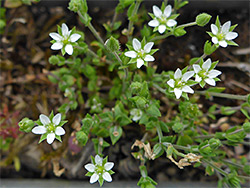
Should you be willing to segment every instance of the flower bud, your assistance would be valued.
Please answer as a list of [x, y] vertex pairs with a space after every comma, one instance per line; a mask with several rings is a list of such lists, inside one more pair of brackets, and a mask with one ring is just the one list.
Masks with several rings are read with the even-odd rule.
[[88, 140], [88, 136], [82, 131], [78, 131], [77, 133], [76, 131], [76, 138], [80, 145], [82, 146], [86, 145], [86, 144]]
[[245, 133], [250, 133], [250, 122], [247, 122], [243, 124], [243, 129]]
[[204, 26], [210, 21], [211, 17], [210, 15], [205, 13], [202, 13], [197, 16], [195, 21], [197, 25], [202, 26]]
[[115, 52], [119, 50], [120, 48], [119, 41], [113, 37], [111, 36], [105, 43], [105, 44], [107, 47], [111, 52]]
[[221, 147], [221, 141], [218, 139], [213, 138], [209, 140], [209, 146], [213, 149], [217, 149], [220, 145]]
[[49, 62], [53, 65], [55, 65], [59, 63], [60, 61], [58, 57], [54, 55], [53, 55], [49, 58]]
[[23, 118], [18, 124], [20, 129], [18, 130], [25, 132], [31, 132], [32, 129], [35, 125], [34, 121], [33, 121], [26, 117], [27, 118]]
[[69, 6], [68, 9], [74, 12], [77, 12], [79, 9], [79, 5], [81, 5], [81, 0], [72, 0], [69, 2]]

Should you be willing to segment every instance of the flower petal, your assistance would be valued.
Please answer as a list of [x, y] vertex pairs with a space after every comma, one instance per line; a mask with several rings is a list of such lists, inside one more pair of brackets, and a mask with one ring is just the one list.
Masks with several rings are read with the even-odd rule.
[[54, 33], [50, 33], [49, 36], [53, 39], [57, 41], [61, 41], [62, 39], [62, 35], [61, 37], [58, 33], [52, 32]]
[[42, 113], [39, 117], [40, 121], [43, 125], [46, 125], [52, 122], [50, 120], [46, 115], [43, 114]]
[[227, 41], [228, 40], [232, 40], [235, 39], [238, 35], [238, 33], [234, 32], [231, 32], [227, 33], [225, 37]]
[[164, 10], [164, 15], [168, 18], [171, 14], [172, 9], [171, 5], [168, 5]]
[[222, 33], [227, 34], [229, 31], [231, 25], [231, 21], [226, 21], [228, 22], [224, 23], [221, 29]]
[[67, 44], [65, 47], [65, 51], [70, 55], [74, 54], [73, 53], [73, 48], [71, 44]]
[[178, 22], [173, 19], [171, 19], [167, 21], [167, 25], [168, 27], [172, 27], [176, 25], [177, 23]]
[[62, 49], [63, 45], [61, 42], [54, 42], [56, 43], [52, 44], [51, 49], [54, 50], [58, 50]]
[[194, 93], [194, 91], [191, 87], [186, 85], [186, 86], [183, 87], [182, 90], [183, 91], [187, 93]]
[[112, 169], [114, 165], [114, 163], [112, 162], [107, 162], [104, 166], [105, 170], [108, 171]]
[[87, 164], [83, 167], [86, 167], [84, 168], [90, 172], [94, 172], [95, 170], [95, 165], [91, 164]]
[[208, 59], [203, 63], [202, 68], [206, 70], [207, 70], [211, 67], [211, 63], [212, 63], [210, 58]]
[[181, 78], [182, 74], [181, 70], [179, 68], [175, 71], [174, 76], [174, 78], [177, 79]]
[[61, 114], [60, 113], [56, 114], [53, 118], [52, 121], [55, 125], [59, 125], [59, 124], [61, 120]]
[[69, 34], [69, 30], [66, 24], [64, 23], [63, 23], [61, 28], [62, 32], [63, 37], [64, 36], [68, 36]]
[[152, 27], [156, 27], [159, 26], [159, 21], [155, 19], [153, 20], [152, 20], [147, 24]]
[[196, 82], [200, 82], [202, 79], [197, 73], [195, 76], [195, 80]]
[[146, 61], [154, 61], [156, 59], [154, 57], [150, 55], [146, 55], [144, 59]]
[[214, 35], [217, 35], [218, 31], [218, 27], [214, 24], [211, 24], [211, 30]]
[[55, 134], [59, 136], [64, 135], [65, 134], [65, 130], [61, 127], [57, 127], [55, 131]]
[[99, 178], [99, 175], [95, 173], [91, 176], [90, 181], [91, 184], [96, 182]]
[[200, 66], [201, 65], [194, 64], [193, 67], [195, 73], [197, 73], [201, 71], [202, 70]]
[[44, 127], [46, 126], [37, 126], [32, 129], [32, 133], [37, 134], [43, 134], [47, 132], [46, 128]]
[[189, 78], [190, 79], [194, 74], [194, 71], [189, 71], [185, 73], [184, 73], [181, 80], [185, 82], [187, 82]]
[[214, 78], [221, 74], [223, 72], [216, 70], [211, 70], [210, 72], [209, 70], [208, 77], [210, 78]]
[[54, 141], [55, 137], [55, 133], [49, 133], [47, 136], [47, 143], [50, 144]]
[[111, 182], [112, 180], [112, 179], [111, 175], [107, 172], [105, 172], [102, 176], [104, 180], [108, 181], [106, 182]]
[[144, 61], [141, 59], [137, 59], [137, 68], [140, 68], [143, 64], [144, 66]]
[[127, 51], [127, 53], [126, 51], [124, 55], [131, 58], [136, 58], [137, 54], [135, 51]]
[[137, 51], [141, 49], [141, 45], [140, 41], [135, 38], [134, 38], [132, 42], [133, 48]]
[[147, 53], [149, 53], [151, 50], [154, 44], [154, 42], [151, 42], [147, 43], [144, 47], [144, 51]]
[[227, 45], [228, 45], [226, 41], [219, 41], [219, 45], [223, 47], [227, 47]]
[[217, 85], [216, 84], [213, 78], [208, 78], [204, 80], [206, 81], [205, 82], [210, 85], [213, 86]]
[[162, 15], [162, 11], [156, 6], [154, 4], [153, 8], [153, 12], [156, 17], [160, 17]]
[[165, 32], [166, 28], [166, 26], [164, 25], [160, 25], [158, 28], [158, 32], [161, 34]]
[[212, 41], [214, 44], [218, 44], [218, 42], [219, 42], [217, 37], [212, 37]]
[[103, 158], [98, 155], [96, 155], [95, 158], [95, 163], [98, 165], [102, 165], [103, 159]]
[[182, 94], [182, 90], [178, 89], [180, 88], [175, 88], [174, 91], [176, 98], [179, 99], [180, 98]]
[[81, 38], [81, 35], [79, 34], [73, 34], [71, 35], [69, 40], [72, 42], [75, 42]]
[[170, 79], [167, 83], [170, 87], [174, 88], [175, 81], [172, 79]]

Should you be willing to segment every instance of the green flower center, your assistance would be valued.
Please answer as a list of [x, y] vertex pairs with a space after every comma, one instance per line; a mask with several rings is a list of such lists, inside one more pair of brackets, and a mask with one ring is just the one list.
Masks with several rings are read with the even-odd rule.
[[47, 128], [47, 132], [51, 133], [49, 132], [55, 132], [56, 126], [55, 128], [54, 123], [49, 123], [47, 126], [46, 124]]
[[226, 36], [222, 33], [218, 33], [220, 34], [217, 34], [217, 39], [220, 41], [224, 39], [225, 37]]
[[202, 71], [198, 72], [198, 75], [202, 78], [206, 78], [208, 73], [207, 72], [206, 70], [200, 70]]
[[145, 54], [146, 55], [144, 50], [142, 49], [140, 49], [137, 54], [137, 56], [143, 59], [145, 58]]
[[96, 168], [96, 170], [95, 170], [97, 174], [103, 174], [105, 172], [105, 168], [102, 166], [97, 165]]
[[180, 80], [176, 80], [175, 83], [175, 88], [183, 88], [181, 87], [185, 86], [185, 82], [183, 82]]

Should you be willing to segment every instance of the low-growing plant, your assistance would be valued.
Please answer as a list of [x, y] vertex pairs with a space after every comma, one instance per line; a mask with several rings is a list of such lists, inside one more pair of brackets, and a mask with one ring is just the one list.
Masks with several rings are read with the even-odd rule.
[[[230, 45], [239, 46], [233, 41], [238, 35], [234, 30], [237, 25], [232, 25], [230, 21], [221, 24], [218, 15], [215, 22], [211, 24], [211, 31], [206, 32], [212, 39], [204, 43], [203, 52], [200, 57], [194, 57], [190, 60], [185, 68], [165, 71], [156, 71], [159, 60], [155, 56], [161, 49], [156, 48], [160, 42], [171, 36], [180, 37], [187, 34], [186, 28], [192, 26], [203, 27], [210, 22], [211, 16], [206, 13], [200, 13], [192, 23], [179, 24], [177, 20], [180, 15], [177, 11], [189, 2], [185, 0], [175, 0], [173, 7], [165, 1], [158, 8], [155, 4], [147, 15], [142, 15], [139, 10], [142, 0], [120, 0], [114, 12], [112, 22], [103, 23], [107, 35], [101, 36], [92, 24], [92, 18], [89, 14], [86, 0], [71, 0], [68, 8], [79, 16], [80, 21], [91, 31], [96, 39], [89, 44], [85, 41], [85, 33], [75, 28], [70, 30], [65, 23], [58, 27], [58, 31], [50, 34], [52, 44], [51, 50], [60, 50], [62, 55], [52, 55], [48, 61], [53, 65], [57, 65], [58, 69], [51, 71], [49, 75], [50, 81], [56, 84], [68, 99], [67, 103], [61, 105], [58, 109], [59, 113], [54, 116], [53, 112], [48, 116], [41, 114], [39, 120], [35, 121], [25, 118], [19, 122], [20, 130], [26, 132], [31, 132], [42, 135], [39, 143], [46, 139], [49, 145], [56, 139], [62, 142], [61, 135], [68, 134], [62, 126], [70, 126], [64, 119], [69, 111], [83, 108], [86, 114], [82, 114], [81, 128], [76, 133], [76, 138], [80, 146], [84, 146], [88, 142], [93, 142], [96, 156], [91, 158], [92, 164], [85, 165], [91, 183], [98, 181], [101, 187], [104, 181], [111, 182], [113, 173], [112, 169], [115, 164], [108, 161], [107, 157], [103, 158], [106, 148], [116, 144], [122, 136], [127, 137], [124, 133], [124, 127], [131, 125], [139, 125], [144, 127], [143, 131], [144, 137], [139, 140], [135, 140], [131, 148], [138, 147], [136, 152], [131, 153], [136, 159], [140, 160], [140, 168], [141, 177], [138, 182], [139, 187], [155, 187], [157, 183], [148, 175], [146, 164], [149, 160], [154, 160], [160, 157], [166, 157], [180, 169], [190, 165], [195, 167], [204, 166], [205, 173], [209, 175], [217, 174], [218, 178], [218, 187], [240, 187], [250, 173], [250, 167], [245, 158], [239, 159], [230, 158], [226, 153], [224, 146], [235, 146], [245, 143], [244, 139], [250, 131], [249, 113], [250, 95], [236, 95], [223, 93], [225, 88], [216, 87], [216, 82], [220, 81], [219, 76], [223, 73], [215, 68], [219, 61], [208, 57], [220, 47], [225, 48]], [[239, 109], [246, 117], [243, 125], [235, 125], [223, 131], [215, 132], [208, 131], [202, 127], [208, 118], [216, 119], [216, 114], [223, 116], [230, 115], [236, 112], [235, 108], [222, 106], [219, 110], [216, 104], [210, 107], [208, 112], [204, 112], [198, 102], [198, 95], [204, 95], [210, 100], [213, 96], [228, 99], [243, 101]], [[117, 19], [119, 15], [127, 10], [128, 28], [121, 28], [125, 24]], [[125, 47], [119, 40], [121, 35], [125, 35], [128, 39]], [[173, 108], [177, 108], [175, 116], [169, 116], [168, 111]], [[136, 26], [141, 32], [134, 33]]]

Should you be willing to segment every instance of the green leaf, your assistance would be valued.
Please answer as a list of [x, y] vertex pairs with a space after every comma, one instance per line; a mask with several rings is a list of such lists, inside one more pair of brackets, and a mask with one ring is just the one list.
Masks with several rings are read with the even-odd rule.
[[210, 92], [214, 92], [219, 93], [223, 92], [226, 88], [222, 87], [212, 87], [208, 89], [205, 91]]
[[156, 104], [153, 103], [152, 105], [151, 103], [146, 111], [148, 115], [156, 117], [160, 117], [161, 115], [161, 113], [159, 109]]
[[205, 171], [206, 171], [206, 175], [207, 173], [210, 177], [211, 176], [214, 174], [214, 169], [209, 165], [207, 165]]
[[112, 142], [112, 146], [113, 145], [121, 138], [123, 130], [122, 129], [120, 126], [112, 126], [109, 130], [109, 134]]
[[221, 110], [221, 114], [226, 115], [231, 115], [235, 113], [236, 111], [237, 110], [232, 110], [232, 108], [231, 107], [227, 107], [223, 106], [219, 109]]
[[174, 34], [177, 38], [178, 37], [182, 36], [186, 34], [186, 30], [185, 32], [184, 28], [178, 28], [174, 29]]
[[248, 110], [244, 109], [246, 108], [241, 108], [241, 112], [250, 120], [250, 117], [248, 113], [249, 113]]
[[17, 172], [20, 171], [21, 167], [20, 159], [16, 156], [15, 156], [13, 160], [15, 169]]
[[212, 42], [206, 41], [205, 45], [204, 46], [204, 53], [207, 55], [209, 55], [213, 53], [213, 52], [218, 48], [210, 43]]
[[81, 146], [85, 146], [88, 140], [88, 136], [84, 133], [86, 132], [81, 131], [77, 131], [79, 132], [76, 132], [76, 138], [78, 142]]
[[46, 134], [41, 135], [39, 142], [39, 144], [48, 137], [47, 136], [48, 133], [44, 133]]
[[244, 123], [242, 127], [245, 133], [250, 133], [250, 122], [245, 122], [247, 123]]
[[190, 65], [192, 65], [200, 59], [200, 57], [194, 57], [196, 58], [192, 58], [189, 62]]
[[189, 136], [185, 134], [183, 136], [181, 135], [179, 136], [177, 141], [177, 145], [188, 146], [186, 145], [191, 145], [193, 142], [192, 138]]

